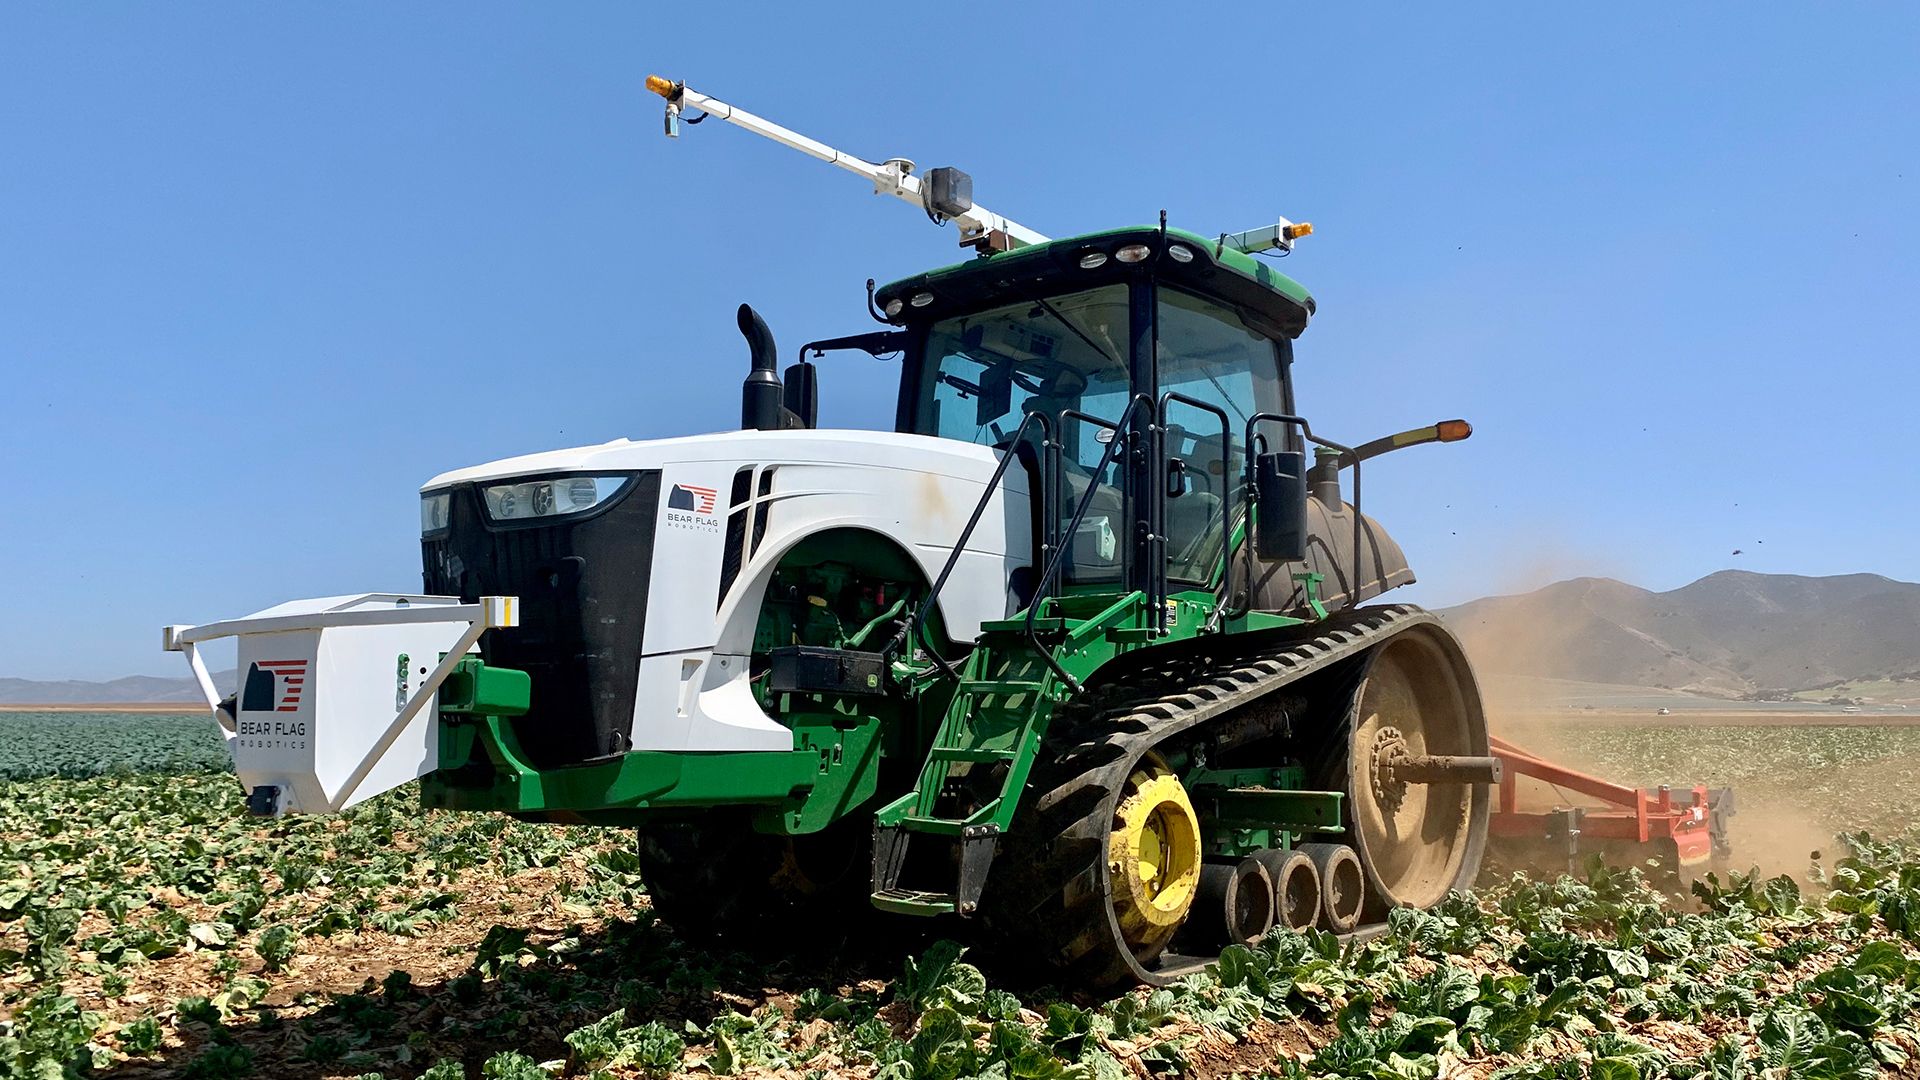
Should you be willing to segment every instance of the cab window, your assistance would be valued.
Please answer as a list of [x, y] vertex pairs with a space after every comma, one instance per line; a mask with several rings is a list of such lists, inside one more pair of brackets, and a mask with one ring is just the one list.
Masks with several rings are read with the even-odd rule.
[[1067, 516], [1091, 487], [1094, 491], [1088, 512], [1069, 544], [1062, 575], [1067, 582], [1107, 582], [1120, 580], [1125, 555], [1122, 535], [1124, 508], [1118, 461], [1095, 474], [1112, 435], [1110, 429], [1076, 418], [1061, 419], [1067, 409], [1115, 422], [1131, 397], [1127, 347], [1130, 314], [1128, 286], [1119, 284], [1064, 295], [1021, 302], [933, 323], [924, 349], [914, 431], [983, 445], [1006, 446], [1028, 412], [1041, 411], [1053, 425], [1062, 447], [1062, 514]]
[[[1160, 290], [1158, 367], [1161, 392], [1174, 391], [1224, 410], [1229, 427], [1223, 440], [1220, 416], [1177, 400], [1168, 403], [1164, 441], [1167, 455], [1185, 462], [1185, 491], [1166, 502], [1168, 576], [1174, 580], [1192, 584], [1207, 583], [1219, 561], [1222, 502], [1244, 474], [1239, 450], [1249, 417], [1259, 412], [1284, 412], [1284, 399], [1278, 355], [1273, 341], [1247, 327], [1233, 310], [1192, 295], [1164, 287]], [[1244, 508], [1238, 497], [1230, 501], [1235, 513]]]

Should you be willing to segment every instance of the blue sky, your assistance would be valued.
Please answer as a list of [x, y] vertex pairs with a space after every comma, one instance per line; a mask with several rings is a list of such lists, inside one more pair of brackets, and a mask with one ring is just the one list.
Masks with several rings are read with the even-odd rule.
[[[1397, 12], [1248, 4], [1242, 14], [1193, 14], [1198, 5], [761, 5], [732, 14], [611, 4], [8, 5], [0, 14], [0, 402], [1, 675], [47, 678], [178, 672], [157, 627], [236, 615], [293, 597], [418, 586], [416, 485], [439, 470], [553, 446], [721, 429], [735, 423], [745, 355], [731, 309], [752, 301], [784, 344], [867, 328], [861, 284], [956, 260], [955, 237], [834, 169], [716, 123], [668, 143], [643, 76], [657, 70], [874, 160], [896, 155], [970, 170], [978, 200], [1052, 236], [1154, 219], [1206, 232], [1253, 227], [1280, 213], [1318, 226], [1284, 268], [1314, 290], [1321, 312], [1297, 348], [1300, 401], [1319, 429], [1351, 441], [1458, 414], [1476, 423], [1473, 441], [1399, 454], [1368, 470], [1367, 504], [1401, 539], [1423, 581], [1404, 595], [1434, 606], [1589, 572], [1668, 589], [1720, 568], [1920, 577], [1914, 314], [1920, 262], [1920, 15], [1900, 5], [1449, 5]], [[846, 355], [822, 372], [825, 422], [890, 427], [894, 369]]]

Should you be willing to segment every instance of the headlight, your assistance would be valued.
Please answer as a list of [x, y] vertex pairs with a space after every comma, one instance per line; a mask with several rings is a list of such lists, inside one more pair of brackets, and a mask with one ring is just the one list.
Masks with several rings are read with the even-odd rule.
[[481, 491], [490, 517], [495, 521], [522, 520], [581, 513], [610, 500], [629, 481], [626, 475], [560, 477], [486, 486]]
[[424, 536], [446, 529], [449, 523], [451, 495], [449, 491], [439, 491], [421, 495], [421, 531]]

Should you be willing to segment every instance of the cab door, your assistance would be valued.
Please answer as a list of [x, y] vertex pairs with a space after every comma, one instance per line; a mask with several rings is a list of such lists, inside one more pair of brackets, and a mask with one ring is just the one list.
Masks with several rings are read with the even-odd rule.
[[[1241, 488], [1245, 466], [1240, 443], [1250, 417], [1260, 412], [1287, 412], [1282, 344], [1249, 327], [1232, 308], [1164, 285], [1157, 290], [1157, 397], [1166, 400], [1161, 443], [1173, 483], [1165, 488], [1163, 515], [1167, 579], [1171, 585], [1206, 586], [1214, 580], [1222, 552], [1223, 511], [1237, 517], [1247, 506]], [[1169, 391], [1217, 407], [1225, 417], [1176, 398], [1164, 398]]]

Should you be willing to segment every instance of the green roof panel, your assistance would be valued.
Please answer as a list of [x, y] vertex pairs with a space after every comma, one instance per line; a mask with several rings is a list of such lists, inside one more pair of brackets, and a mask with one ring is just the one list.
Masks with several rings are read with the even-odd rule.
[[[904, 310], [895, 322], [985, 303], [1007, 302], [1020, 296], [1102, 284], [1139, 272], [1110, 258], [1106, 265], [1094, 271], [1079, 268], [1079, 259], [1090, 251], [1112, 252], [1133, 242], [1157, 246], [1161, 232], [1157, 226], [1135, 226], [1074, 236], [965, 261], [892, 282], [875, 292], [882, 306], [895, 297], [905, 300], [927, 291], [935, 298], [926, 308]], [[1306, 288], [1273, 268], [1267, 261], [1236, 250], [1218, 247], [1218, 241], [1185, 230], [1167, 229], [1166, 240], [1186, 245], [1196, 255], [1189, 264], [1162, 258], [1158, 266], [1162, 279], [1231, 302], [1290, 338], [1300, 334], [1316, 306]]]

